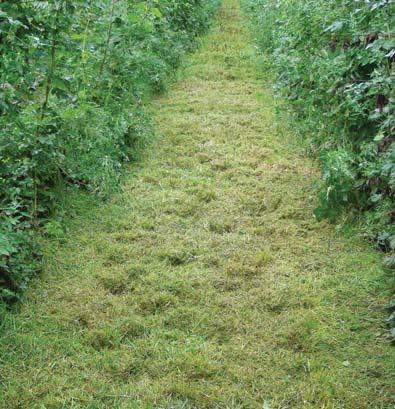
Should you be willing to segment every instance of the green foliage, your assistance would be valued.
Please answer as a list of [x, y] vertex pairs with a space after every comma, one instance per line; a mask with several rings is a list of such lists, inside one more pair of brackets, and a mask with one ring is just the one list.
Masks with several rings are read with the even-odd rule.
[[[323, 175], [316, 214], [318, 218], [328, 218], [333, 221], [344, 211], [353, 216], [362, 216], [365, 233], [382, 250], [393, 254], [395, 250], [395, 143], [394, 139], [395, 119], [395, 80], [393, 67], [395, 59], [395, 2], [391, 0], [338, 0], [332, 1], [314, 0], [244, 0], [245, 10], [251, 16], [258, 43], [267, 55], [276, 79], [276, 88], [288, 100], [295, 122], [311, 149], [320, 157], [323, 168]], [[386, 262], [387, 267], [393, 264]]]
[[168, 81], [183, 55], [193, 46], [195, 37], [206, 28], [218, 0], [150, 0], [138, 2], [127, 0], [105, 0], [99, 1], [65, 0], [4, 2], [0, 3], [0, 49], [2, 56], [0, 68], [0, 285], [3, 296], [14, 297], [18, 289], [24, 288], [28, 280], [37, 269], [33, 232], [54, 213], [59, 201], [59, 185], [82, 187], [103, 197], [118, 181], [122, 165], [134, 158], [137, 147], [150, 136], [150, 119], [145, 107], [146, 100], [154, 93], [164, 90]]
[[334, 218], [342, 208], [367, 214], [367, 232], [371, 238], [377, 238], [385, 232], [392, 238], [395, 234], [394, 222], [395, 164], [395, 145], [394, 141], [395, 113], [394, 77], [393, 66], [395, 54], [395, 1], [338, 0], [329, 2], [321, 0], [244, 0], [245, 8], [252, 18], [258, 43], [270, 56], [270, 62], [276, 76], [277, 89], [288, 99], [296, 122], [314, 150], [322, 160], [324, 172], [320, 205], [317, 210], [317, 216]]

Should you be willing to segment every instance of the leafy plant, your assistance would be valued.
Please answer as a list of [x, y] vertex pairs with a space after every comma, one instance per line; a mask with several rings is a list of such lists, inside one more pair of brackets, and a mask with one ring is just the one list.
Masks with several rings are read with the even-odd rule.
[[367, 237], [376, 243], [380, 249], [393, 255], [395, 251], [395, 81], [394, 72], [395, 50], [395, 0], [243, 0], [246, 12], [250, 16], [257, 43], [265, 54], [276, 79], [276, 88], [287, 101], [292, 111], [293, 118], [311, 151], [319, 155], [324, 170], [319, 195], [319, 205], [316, 211], [317, 217], [335, 220], [341, 212], [360, 217]]
[[39, 253], [34, 244], [34, 233], [45, 223], [45, 233], [58, 231], [51, 219], [59, 203], [59, 186], [80, 187], [104, 197], [117, 185], [123, 164], [135, 158], [137, 147], [144, 143], [151, 135], [150, 117], [145, 106], [152, 93], [164, 90], [175, 68], [184, 54], [193, 47], [196, 36], [206, 28], [218, 0], [149, 0], [136, 2], [127, 0], [56, 0], [40, 1], [22, 0], [18, 2], [4, 0], [0, 4], [0, 49], [2, 56], [0, 68], [0, 295], [7, 299], [15, 298], [38, 268]]

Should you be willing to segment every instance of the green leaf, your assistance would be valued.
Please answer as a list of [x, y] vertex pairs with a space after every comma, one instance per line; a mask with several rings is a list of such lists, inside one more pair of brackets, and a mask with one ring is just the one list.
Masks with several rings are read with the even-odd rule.
[[160, 18], [162, 17], [162, 15], [161, 11], [157, 8], [153, 8], [152, 11], [152, 13], [155, 17]]
[[59, 77], [55, 77], [52, 81], [52, 88], [59, 89], [63, 91], [68, 92], [69, 90], [69, 83], [65, 80], [64, 79]]
[[5, 235], [1, 235], [3, 236], [0, 236], [0, 255], [5, 256], [9, 256], [17, 251], [16, 247], [13, 246], [10, 242]]
[[379, 142], [383, 140], [385, 136], [383, 132], [381, 132], [375, 136], [374, 140], [375, 142]]

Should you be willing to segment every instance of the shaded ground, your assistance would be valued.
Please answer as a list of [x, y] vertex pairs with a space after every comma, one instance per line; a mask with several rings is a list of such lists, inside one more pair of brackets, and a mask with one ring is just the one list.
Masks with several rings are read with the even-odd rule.
[[122, 193], [102, 209], [74, 220], [65, 244], [49, 243], [47, 248], [60, 247], [48, 256], [48, 267], [41, 282], [31, 290], [20, 312], [8, 315], [1, 344], [1, 408], [247, 408], [394, 408], [391, 368], [395, 357], [394, 350], [384, 341], [383, 304], [386, 297], [381, 286], [384, 281], [378, 256], [359, 240], [338, 234], [332, 226], [317, 223], [312, 216], [315, 195], [311, 186], [316, 173], [310, 161], [292, 149], [284, 126], [275, 124], [272, 96], [257, 77], [257, 62], [235, 0], [226, 0], [214, 27], [200, 51], [190, 59], [179, 82], [168, 95], [156, 102], [158, 137], [137, 169], [125, 182]]

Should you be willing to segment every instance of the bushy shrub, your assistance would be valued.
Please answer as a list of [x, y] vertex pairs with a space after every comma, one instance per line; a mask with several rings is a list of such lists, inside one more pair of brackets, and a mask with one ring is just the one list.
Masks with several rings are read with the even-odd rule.
[[264, 52], [275, 75], [277, 88], [288, 100], [295, 122], [315, 153], [321, 158], [323, 166], [323, 182], [321, 187], [320, 202], [316, 212], [316, 216], [335, 218], [343, 209], [354, 215], [364, 215], [366, 234], [378, 243], [382, 249], [395, 251], [395, 144], [394, 139], [395, 117], [395, 85], [393, 68], [395, 59], [395, 1], [389, 0], [243, 0], [246, 12], [251, 16], [258, 43]]
[[0, 49], [2, 57], [0, 65], [0, 295], [12, 299], [37, 269], [38, 250], [34, 244], [34, 232], [41, 223], [52, 215], [58, 203], [58, 185], [80, 186], [103, 197], [117, 183], [122, 165], [134, 157], [137, 146], [150, 136], [150, 120], [145, 108], [146, 100], [154, 93], [163, 90], [183, 55], [192, 47], [196, 36], [206, 28], [218, 0], [149, 0], [143, 1], [117, 0], [87, 1], [83, 0], [7, 1], [0, 2]]

